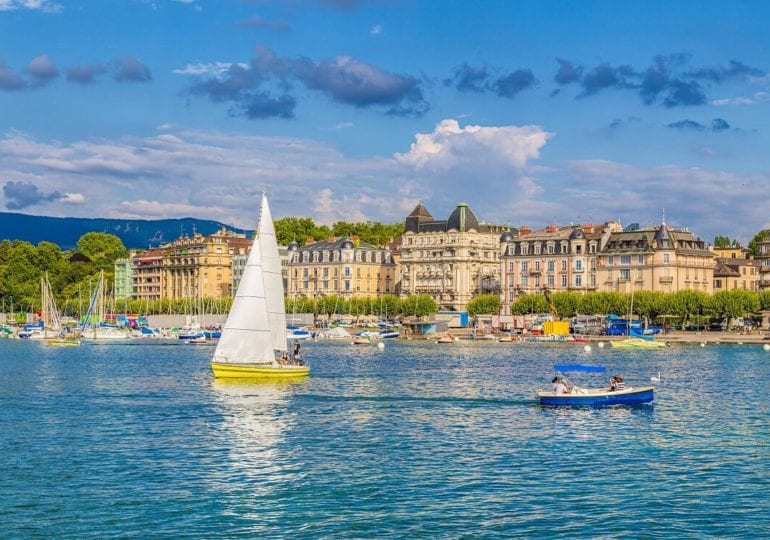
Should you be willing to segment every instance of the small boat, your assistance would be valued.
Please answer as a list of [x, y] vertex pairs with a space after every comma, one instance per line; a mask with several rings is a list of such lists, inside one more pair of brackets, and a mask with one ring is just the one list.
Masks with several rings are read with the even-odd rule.
[[651, 336], [636, 334], [632, 333], [628, 338], [620, 340], [614, 340], [610, 342], [613, 348], [626, 349], [657, 349], [670, 347], [668, 343], [664, 341], [659, 341]]
[[454, 341], [454, 337], [451, 333], [447, 333], [447, 334], [443, 336], [437, 340], [437, 343], [446, 344], [455, 342]]
[[79, 338], [65, 338], [54, 338], [46, 339], [45, 342], [46, 343], [53, 346], [58, 346], [62, 347], [71, 346], [80, 346], [81, 342]]
[[373, 340], [369, 337], [367, 336], [362, 336], [358, 337], [355, 337], [352, 342], [352, 344], [357, 345], [368, 345], [373, 344]]
[[191, 344], [205, 344], [207, 343], [207, 339], [205, 335], [200, 335], [195, 337], [189, 338], [188, 337], [187, 342]]
[[273, 222], [266, 196], [263, 192], [255, 237], [243, 274], [211, 363], [211, 367], [215, 378], [269, 380], [297, 379], [308, 376], [310, 369], [299, 357], [299, 347], [297, 343], [294, 358], [289, 359], [283, 284], [278, 248]]
[[378, 337], [381, 339], [391, 339], [398, 338], [400, 334], [396, 331], [394, 330], [383, 330], [379, 332]]
[[305, 340], [313, 338], [313, 334], [305, 328], [300, 326], [292, 325], [287, 325], [286, 335], [288, 340]]
[[606, 373], [606, 368], [602, 366], [571, 364], [554, 365], [560, 385], [558, 389], [546, 390], [537, 390], [536, 395], [540, 405], [559, 406], [598, 406], [621, 405], [635, 405], [653, 402], [654, 387], [650, 386], [634, 387], [620, 387], [614, 390], [607, 387], [600, 388], [579, 386], [570, 383], [565, 374], [570, 373]]

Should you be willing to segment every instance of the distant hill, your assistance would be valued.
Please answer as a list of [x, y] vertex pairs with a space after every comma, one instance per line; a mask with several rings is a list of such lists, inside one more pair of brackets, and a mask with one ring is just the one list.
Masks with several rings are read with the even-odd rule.
[[212, 234], [224, 226], [230, 230], [251, 235], [252, 231], [247, 231], [225, 225], [215, 221], [191, 218], [152, 220], [92, 218], [65, 218], [38, 216], [15, 213], [0, 212], [0, 239], [21, 240], [36, 244], [42, 241], [52, 242], [60, 246], [62, 250], [75, 248], [79, 237], [88, 232], [98, 232], [109, 233], [119, 237], [128, 249], [139, 249], [153, 247], [176, 239], [181, 235], [192, 235], [194, 231], [206, 235]]

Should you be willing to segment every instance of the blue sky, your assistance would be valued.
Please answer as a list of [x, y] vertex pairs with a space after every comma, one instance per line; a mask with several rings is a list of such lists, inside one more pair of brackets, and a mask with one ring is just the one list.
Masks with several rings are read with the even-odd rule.
[[482, 221], [540, 228], [549, 223], [660, 223], [686, 227], [709, 242], [718, 234], [748, 242], [758, 230], [770, 227], [770, 32], [770, 4], [763, 2], [692, 2], [285, 0], [0, 0], [0, 209], [39, 215], [148, 218], [194, 216], [246, 227], [254, 226], [260, 190], [268, 189], [274, 216], [309, 216], [321, 223], [361, 220], [401, 221], [420, 199], [437, 218], [446, 218], [458, 201], [468, 202]]

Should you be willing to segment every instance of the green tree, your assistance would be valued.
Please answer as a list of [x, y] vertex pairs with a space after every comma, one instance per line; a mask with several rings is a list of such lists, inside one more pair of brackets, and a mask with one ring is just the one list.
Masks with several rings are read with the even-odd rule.
[[499, 314], [501, 305], [499, 295], [493, 294], [482, 294], [473, 298], [468, 302], [467, 307], [468, 314], [471, 316], [486, 314]]
[[770, 234], [770, 229], [765, 229], [758, 232], [748, 244], [748, 248], [751, 252], [755, 258], [758, 254], [758, 243], [766, 239]]
[[665, 306], [663, 293], [654, 291], [637, 291], [634, 296], [634, 312], [648, 323], [655, 320], [659, 316], [663, 314]]
[[686, 323], [691, 317], [700, 314], [705, 314], [708, 310], [708, 301], [709, 297], [701, 291], [687, 289], [676, 292], [666, 296], [664, 301], [663, 312], [678, 316], [682, 324]]
[[317, 231], [314, 221], [310, 218], [285, 217], [274, 221], [276, 236], [279, 245], [287, 245], [292, 242], [297, 242], [300, 246], [304, 246], [308, 237], [312, 237], [315, 240], [324, 239], [315, 237]]
[[111, 234], [95, 232], [90, 232], [81, 236], [77, 243], [77, 250], [91, 260], [94, 270], [104, 270], [105, 274], [112, 275], [114, 271], [114, 263], [116, 259], [128, 257], [128, 252], [120, 239], [116, 236]]
[[511, 313], [515, 315], [520, 315], [538, 313], [544, 313], [549, 311], [548, 303], [543, 295], [521, 293], [511, 307]]
[[406, 316], [410, 316], [423, 317], [434, 314], [438, 311], [438, 306], [434, 299], [428, 295], [422, 294], [417, 295], [412, 295], [402, 299], [401, 302], [401, 312]]
[[739, 289], [719, 291], [712, 296], [710, 306], [713, 315], [727, 320], [727, 328], [730, 328], [732, 320], [738, 318], [753, 314], [759, 311], [760, 307], [759, 296], [755, 293]]

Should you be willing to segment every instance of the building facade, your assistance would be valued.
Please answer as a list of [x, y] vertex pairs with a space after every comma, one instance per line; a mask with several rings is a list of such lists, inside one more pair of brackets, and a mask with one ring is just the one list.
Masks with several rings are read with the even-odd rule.
[[714, 261], [712, 251], [708, 249], [704, 241], [696, 237], [686, 229], [673, 229], [664, 223], [657, 227], [628, 227], [621, 231], [612, 233], [597, 257], [597, 290], [629, 293], [635, 290], [674, 292], [687, 289], [700, 291], [709, 294], [713, 291], [713, 279]]
[[[246, 254], [237, 254], [233, 255], [231, 260], [232, 268], [232, 284], [231, 289], [233, 296], [237, 290], [244, 272], [248, 258], [248, 253]], [[283, 281], [283, 287], [284, 291], [288, 291], [288, 248], [285, 246], [278, 246], [280, 263], [281, 263], [281, 270]]]
[[222, 229], [207, 237], [197, 233], [190, 237], [183, 237], [163, 246], [162, 275], [162, 296], [166, 298], [219, 298], [232, 296], [233, 292], [232, 259], [233, 255], [246, 255], [253, 241], [242, 234]]
[[519, 294], [541, 294], [544, 290], [553, 291], [575, 291], [584, 292], [597, 290], [597, 258], [600, 251], [612, 233], [621, 230], [621, 226], [613, 221], [600, 226], [591, 224], [576, 226], [566, 226], [550, 225], [544, 229], [535, 231], [522, 227], [517, 237], [505, 232], [501, 237], [501, 264], [502, 312], [506, 314], [510, 313], [510, 308]]
[[317, 297], [332, 295], [340, 295], [344, 297], [363, 296], [377, 296], [396, 293], [396, 268], [391, 251], [386, 248], [378, 248], [366, 243], [357, 244], [347, 237], [316, 242], [300, 248], [295, 242], [288, 246], [288, 295], [295, 296]]
[[131, 257], [133, 272], [132, 297], [136, 299], [151, 301], [160, 300], [163, 296], [164, 290], [162, 280], [163, 276], [162, 272], [163, 262], [163, 249], [159, 248], [145, 250], [136, 254]]
[[713, 280], [713, 292], [728, 290], [740, 289], [750, 291], [758, 291], [760, 282], [759, 267], [758, 262], [749, 258], [727, 257], [716, 257], [714, 261]]
[[508, 227], [481, 224], [467, 204], [460, 202], [447, 220], [436, 220], [420, 202], [405, 220], [405, 231], [401, 238], [400, 255], [400, 295], [405, 296], [417, 294], [427, 294], [437, 302], [440, 310], [463, 311], [474, 296], [484, 293], [500, 294], [500, 235], [510, 229]]
[[770, 288], [770, 237], [767, 237], [757, 243], [757, 254], [755, 258], [757, 262], [757, 266], [759, 273], [759, 289], [766, 289]]
[[115, 260], [114, 267], [114, 297], [117, 299], [127, 299], [133, 297], [133, 266], [131, 258], [120, 258]]

